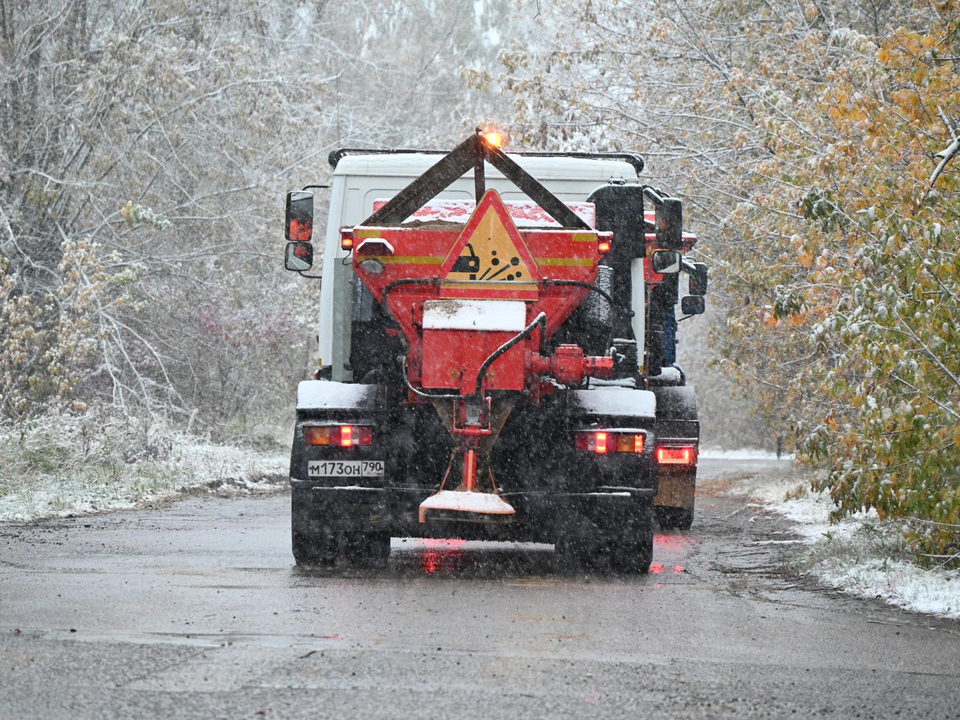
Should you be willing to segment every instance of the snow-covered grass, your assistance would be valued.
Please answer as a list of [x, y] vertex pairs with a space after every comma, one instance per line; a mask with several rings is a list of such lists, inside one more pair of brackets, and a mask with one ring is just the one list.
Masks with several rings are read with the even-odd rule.
[[121, 418], [96, 415], [84, 416], [47, 416], [16, 428], [0, 426], [0, 521], [26, 521], [47, 517], [77, 515], [109, 510], [127, 509], [188, 494], [207, 493], [230, 495], [270, 490], [283, 486], [289, 457], [278, 448], [271, 452], [205, 443], [202, 439], [172, 429], [161, 420]]
[[875, 598], [908, 610], [960, 619], [960, 572], [921, 568], [903, 543], [903, 526], [900, 522], [880, 520], [874, 511], [862, 512], [831, 525], [830, 514], [834, 506], [827, 493], [817, 493], [810, 489], [809, 477], [792, 468], [780, 473], [765, 472], [743, 481], [729, 492], [741, 493], [798, 523], [796, 529], [808, 545], [802, 560], [804, 568], [824, 583], [852, 595]]

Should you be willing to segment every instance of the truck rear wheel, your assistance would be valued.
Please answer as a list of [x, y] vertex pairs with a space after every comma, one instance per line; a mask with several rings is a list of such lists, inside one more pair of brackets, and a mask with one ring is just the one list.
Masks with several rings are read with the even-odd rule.
[[348, 568], [381, 567], [386, 564], [390, 551], [390, 533], [382, 531], [362, 531], [340, 527], [335, 517], [316, 518], [316, 511], [302, 494], [307, 491], [293, 489], [291, 505], [291, 529], [292, 551], [297, 565]]

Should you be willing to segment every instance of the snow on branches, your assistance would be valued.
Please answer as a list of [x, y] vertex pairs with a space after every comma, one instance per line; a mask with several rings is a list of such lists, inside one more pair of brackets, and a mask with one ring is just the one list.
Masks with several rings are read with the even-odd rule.
[[[679, 3], [597, 2], [562, 4], [571, 21], [548, 17], [555, 35], [542, 47], [504, 52], [505, 86], [517, 92], [517, 105], [529, 142], [639, 149], [647, 156], [651, 178], [684, 188], [690, 213], [704, 222], [702, 250], [719, 270], [717, 282], [728, 304], [726, 322], [714, 332], [723, 363], [753, 395], [775, 432], [794, 426], [801, 455], [830, 469], [827, 484], [842, 514], [873, 507], [884, 517], [905, 516], [924, 519], [910, 537], [930, 555], [951, 555], [960, 545], [955, 529], [960, 522], [960, 282], [960, 185], [951, 165], [960, 146], [954, 119], [960, 117], [958, 1], [883, 4], [866, 15], [855, 2], [804, 5], [778, 0], [755, 6], [709, 0]], [[942, 122], [948, 126], [949, 146], [944, 150]]]

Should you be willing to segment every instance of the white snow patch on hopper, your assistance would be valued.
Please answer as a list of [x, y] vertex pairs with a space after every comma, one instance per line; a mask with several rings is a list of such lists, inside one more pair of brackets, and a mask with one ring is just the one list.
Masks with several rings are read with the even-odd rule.
[[424, 302], [423, 329], [499, 331], [520, 332], [526, 327], [526, 305], [523, 301], [463, 300], [443, 299]]

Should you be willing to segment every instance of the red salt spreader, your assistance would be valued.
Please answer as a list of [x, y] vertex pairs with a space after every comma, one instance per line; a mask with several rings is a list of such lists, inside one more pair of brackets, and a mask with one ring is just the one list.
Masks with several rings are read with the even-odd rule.
[[[536, 404], [543, 393], [552, 393], [557, 384], [577, 386], [587, 377], [612, 378], [614, 358], [587, 355], [579, 345], [565, 344], [548, 353], [547, 342], [586, 297], [596, 277], [599, 260], [611, 247], [612, 233], [594, 231], [567, 208], [564, 217], [576, 217], [578, 227], [540, 228], [520, 231], [497, 191], [487, 190], [464, 226], [440, 219], [407, 226], [379, 225], [376, 214], [363, 225], [343, 230], [343, 243], [353, 246], [353, 266], [358, 277], [395, 322], [405, 342], [404, 368], [409, 403], [432, 402], [457, 444], [439, 491], [420, 503], [420, 521], [425, 523], [427, 512], [511, 515], [515, 509], [499, 496], [490, 457], [491, 446], [518, 399]], [[463, 456], [459, 480], [454, 489], [448, 489], [456, 456]]]

